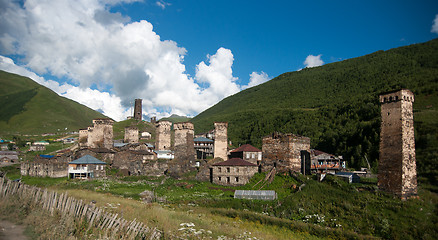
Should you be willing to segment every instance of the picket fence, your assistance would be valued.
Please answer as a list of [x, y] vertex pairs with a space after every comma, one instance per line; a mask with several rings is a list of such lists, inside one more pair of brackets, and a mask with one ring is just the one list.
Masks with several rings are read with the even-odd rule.
[[160, 239], [162, 235], [162, 232], [156, 228], [151, 228], [136, 220], [128, 221], [115, 214], [107, 212], [102, 209], [91, 204], [87, 204], [63, 193], [59, 194], [56, 192], [43, 189], [34, 186], [30, 186], [25, 184], [0, 177], [0, 198], [6, 198], [15, 195], [22, 199], [28, 199], [35, 205], [39, 205], [44, 209], [48, 211], [53, 215], [55, 211], [60, 211], [65, 216], [70, 215], [80, 220], [86, 219], [88, 222], [88, 229], [94, 227], [102, 229], [107, 237], [111, 239]]

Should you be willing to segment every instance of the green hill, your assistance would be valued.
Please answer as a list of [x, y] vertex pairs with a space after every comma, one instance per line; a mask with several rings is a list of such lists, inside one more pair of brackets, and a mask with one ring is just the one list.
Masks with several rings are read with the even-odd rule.
[[152, 143], [155, 141], [155, 137], [156, 127], [152, 123], [145, 121], [141, 121], [133, 119], [129, 119], [127, 120], [116, 122], [114, 123], [113, 128], [114, 138], [115, 140], [124, 139], [125, 129], [125, 127], [132, 126], [137, 126], [139, 131], [142, 132], [147, 132], [151, 133], [151, 139], [147, 141]]
[[84, 128], [91, 124], [92, 119], [105, 117], [104, 115], [87, 107], [69, 99], [60, 96], [51, 90], [38, 84], [29, 78], [10, 73], [4, 71], [0, 71], [0, 134], [30, 134], [53, 133], [60, 131], [76, 131], [81, 128]]
[[195, 124], [195, 132], [201, 132], [212, 129], [214, 121], [227, 121], [229, 125], [228, 134], [234, 145], [249, 143], [261, 148], [261, 138], [275, 131], [304, 135], [310, 137], [312, 147], [331, 153], [344, 156], [349, 167], [358, 168], [367, 166], [366, 159], [370, 160], [372, 167], [376, 171], [379, 147], [380, 123], [380, 108], [378, 100], [379, 93], [406, 87], [415, 93], [414, 113], [416, 137], [417, 165], [420, 176], [426, 177], [437, 186], [438, 145], [438, 38], [429, 42], [383, 51], [379, 51], [365, 56], [294, 72], [285, 73], [261, 85], [243, 91], [227, 98], [190, 120]]
[[180, 116], [176, 114], [172, 114], [171, 116], [164, 118], [163, 118], [158, 121], [169, 121], [173, 123], [186, 122], [191, 120], [191, 118], [184, 116]]

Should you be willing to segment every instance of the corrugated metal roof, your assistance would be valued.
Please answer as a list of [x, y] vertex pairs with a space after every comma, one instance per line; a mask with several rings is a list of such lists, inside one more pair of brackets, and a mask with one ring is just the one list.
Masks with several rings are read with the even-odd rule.
[[234, 196], [234, 198], [243, 199], [249, 199], [268, 200], [273, 200], [277, 198], [277, 195], [275, 191], [273, 190], [236, 190]]
[[96, 158], [89, 155], [86, 155], [82, 157], [71, 162], [68, 163], [70, 164], [106, 164], [105, 162], [101, 161]]
[[233, 158], [226, 161], [215, 164], [212, 166], [258, 166], [256, 165], [251, 163], [240, 158]]
[[194, 142], [215, 142], [213, 140], [203, 137], [198, 137], [194, 139]]
[[246, 145], [243, 145], [231, 151], [232, 152], [262, 152], [261, 150], [249, 144], [244, 144]]

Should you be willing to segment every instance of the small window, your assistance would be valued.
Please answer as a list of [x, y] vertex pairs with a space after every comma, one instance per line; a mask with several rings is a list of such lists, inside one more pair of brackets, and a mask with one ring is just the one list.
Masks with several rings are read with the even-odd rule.
[[96, 170], [99, 170], [99, 165], [96, 165]]
[[230, 183], [230, 177], [227, 177], [227, 183]]
[[218, 170], [218, 172], [221, 172], [221, 167], [219, 167]]
[[218, 181], [220, 182], [221, 181], [221, 177], [218, 177]]
[[236, 167], [236, 171], [238, 174], [239, 170], [239, 167]]
[[230, 167], [227, 167], [227, 172], [230, 173]]
[[255, 153], [252, 153], [251, 156], [252, 159], [256, 158], [255, 157]]
[[249, 159], [250, 158], [250, 154], [248, 153], [246, 153], [246, 158]]
[[239, 182], [239, 177], [235, 177], [235, 182]]

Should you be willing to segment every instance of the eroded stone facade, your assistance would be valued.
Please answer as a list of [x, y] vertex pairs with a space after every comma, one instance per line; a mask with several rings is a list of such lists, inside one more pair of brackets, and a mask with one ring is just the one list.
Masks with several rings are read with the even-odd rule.
[[20, 169], [22, 177], [23, 176], [46, 177], [57, 178], [64, 177], [68, 176], [68, 163], [54, 160], [49, 160], [43, 159], [45, 160], [30, 162], [25, 162], [21, 163]]
[[166, 150], [170, 150], [171, 146], [171, 131], [172, 123], [169, 121], [159, 121], [157, 124], [156, 133], [156, 137], [155, 150], [157, 151]]
[[251, 163], [243, 160], [239, 158], [232, 158], [232, 159], [219, 163], [212, 165], [211, 174], [211, 181], [216, 184], [234, 186], [243, 185], [247, 184], [252, 176], [257, 173], [258, 169], [257, 165]]
[[79, 136], [78, 143], [80, 148], [84, 148], [88, 147], [88, 129], [80, 129], [79, 132]]
[[227, 155], [228, 147], [227, 143], [228, 141], [227, 133], [228, 123], [226, 122], [215, 122], [214, 124], [215, 128], [214, 149], [214, 158], [223, 158], [221, 159], [226, 160], [228, 159]]
[[193, 123], [187, 122], [183, 122], [174, 124], [175, 136], [175, 143], [174, 150], [175, 156], [174, 160], [169, 163], [169, 174], [177, 176], [191, 170], [194, 170], [195, 162], [194, 136], [194, 127]]
[[402, 198], [406, 198], [417, 194], [416, 160], [415, 151], [414, 125], [413, 114], [413, 109], [414, 95], [410, 90], [402, 89], [403, 90], [382, 94], [379, 98], [381, 105], [381, 116], [380, 153], [379, 161], [378, 184], [379, 189], [396, 195]]
[[262, 165], [262, 171], [270, 171], [274, 166], [280, 171], [285, 171], [290, 170], [298, 172], [301, 170], [301, 151], [306, 151], [310, 152], [310, 138], [302, 136], [291, 134], [273, 133], [273, 134], [262, 139], [262, 150], [263, 154]]
[[110, 119], [94, 119], [93, 122], [93, 128], [89, 128], [88, 133], [88, 139], [87, 143], [88, 147], [93, 148], [105, 148], [109, 149], [113, 147], [113, 125], [114, 121]]
[[136, 126], [127, 126], [129, 127], [125, 127], [124, 142], [127, 143], [138, 143], [139, 141], [139, 134], [138, 127]]

